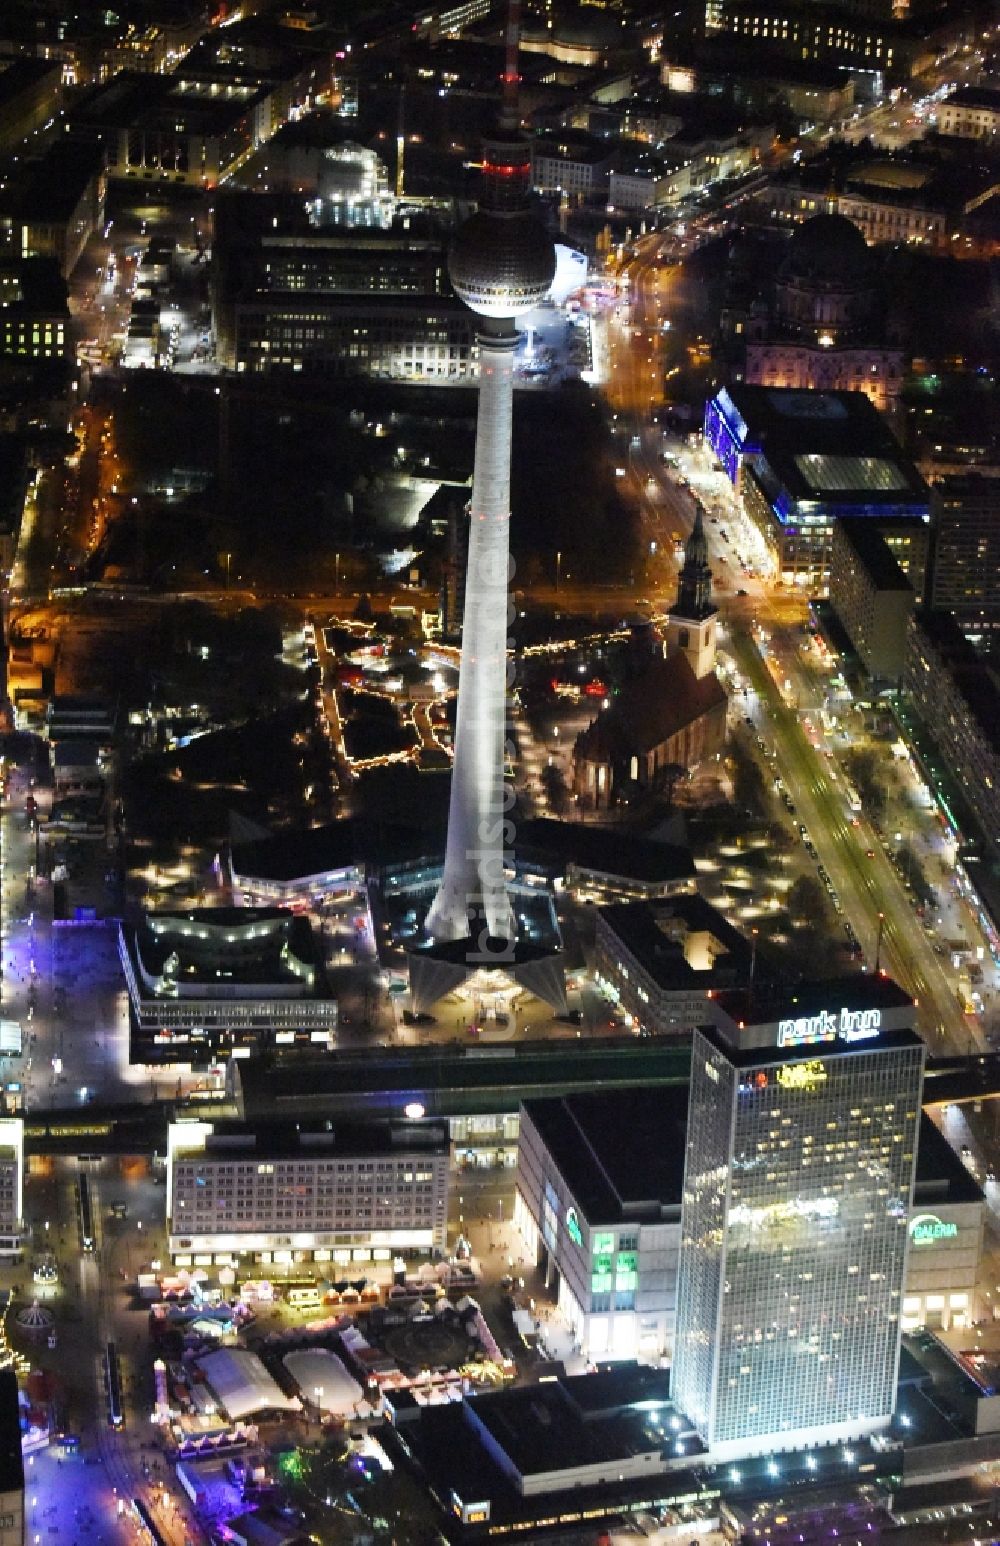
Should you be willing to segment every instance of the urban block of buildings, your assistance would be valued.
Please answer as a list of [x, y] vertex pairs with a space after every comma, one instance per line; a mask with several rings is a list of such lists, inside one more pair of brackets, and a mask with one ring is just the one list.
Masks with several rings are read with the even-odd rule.
[[334, 1045], [337, 1026], [337, 1002], [329, 993], [320, 950], [309, 919], [279, 908], [208, 908], [175, 913], [148, 913], [139, 925], [124, 923], [119, 928], [119, 952], [129, 998], [132, 1060], [158, 1064], [204, 1062], [219, 1058], [247, 1058], [257, 1051], [301, 1044]]
[[762, 541], [771, 569], [787, 582], [822, 588], [828, 579], [834, 520], [844, 516], [866, 517], [883, 528], [899, 518], [929, 520], [930, 492], [914, 466], [907, 460], [888, 425], [862, 392], [824, 392], [731, 383], [706, 404], [704, 435], [742, 500], [744, 512]]
[[228, 370], [251, 373], [285, 370], [409, 380], [464, 377], [471, 372], [475, 340], [474, 318], [454, 295], [447, 278], [444, 244], [440, 236], [422, 236], [401, 230], [314, 228], [306, 221], [304, 202], [260, 200], [257, 195], [235, 194], [219, 200], [213, 265], [212, 308], [218, 358]]
[[446, 1245], [450, 1142], [445, 1122], [400, 1120], [385, 1122], [271, 1122], [251, 1125], [234, 1122], [176, 1122], [168, 1130], [166, 1210], [170, 1253], [175, 1266], [230, 1265], [239, 1261], [272, 1267], [306, 1262], [331, 1263], [340, 1274], [372, 1261], [390, 1263], [397, 1257], [440, 1256]]

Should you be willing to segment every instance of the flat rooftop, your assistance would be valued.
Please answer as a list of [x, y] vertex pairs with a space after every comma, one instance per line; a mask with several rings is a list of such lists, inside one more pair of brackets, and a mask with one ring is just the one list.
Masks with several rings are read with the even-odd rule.
[[723, 389], [715, 403], [735, 433], [742, 449], [769, 494], [782, 493], [793, 501], [898, 506], [923, 510], [930, 500], [929, 489], [913, 464], [908, 460], [884, 418], [863, 393], [768, 387], [735, 383]]
[[756, 982], [752, 992], [741, 988], [720, 990], [714, 997], [717, 1004], [735, 1023], [747, 1026], [766, 1025], [783, 1018], [798, 1018], [816, 1014], [834, 1004], [851, 1010], [874, 1009], [885, 1011], [905, 1008], [913, 1003], [912, 997], [891, 978], [881, 975], [853, 973], [829, 979], [807, 979], [790, 988], [787, 984]]
[[174, 1126], [173, 1155], [180, 1157], [199, 1155], [208, 1160], [238, 1159], [250, 1155], [268, 1159], [293, 1158], [337, 1157], [418, 1150], [444, 1155], [450, 1151], [449, 1127], [442, 1121], [401, 1121], [352, 1122], [317, 1121], [310, 1123], [264, 1121], [251, 1125], [230, 1121], [213, 1122], [213, 1133], [204, 1138], [199, 1135], [185, 1146], [182, 1123]]
[[565, 869], [570, 866], [618, 880], [634, 880], [646, 883], [694, 881], [696, 873], [690, 849], [684, 845], [661, 842], [624, 833], [616, 828], [584, 823], [539, 818], [517, 822], [516, 855], [519, 865], [535, 859]]
[[875, 589], [888, 592], [913, 593], [913, 587], [900, 567], [882, 532], [867, 519], [846, 517], [838, 520], [838, 527]]
[[[647, 1219], [661, 1212], [681, 1209], [688, 1112], [688, 1086], [675, 1087], [624, 1089], [523, 1102], [526, 1112], [593, 1229]], [[976, 1203], [984, 1194], [928, 1116], [920, 1116], [914, 1207], [924, 1208], [951, 1203]]]
[[928, 1208], [947, 1203], [975, 1203], [983, 1201], [984, 1193], [965, 1165], [928, 1115], [922, 1112], [919, 1128], [917, 1165], [914, 1194], [914, 1208]]
[[537, 1475], [584, 1465], [607, 1464], [663, 1449], [666, 1441], [662, 1428], [663, 1411], [669, 1407], [669, 1371], [649, 1371], [655, 1377], [637, 1379], [634, 1391], [627, 1389], [628, 1374], [618, 1380], [618, 1399], [606, 1407], [597, 1391], [585, 1391], [586, 1408], [581, 1408], [573, 1397], [578, 1381], [590, 1381], [591, 1375], [575, 1376], [506, 1390], [468, 1401], [468, 1414], [489, 1434], [521, 1476]]
[[688, 1096], [686, 1087], [636, 1088], [526, 1101], [523, 1108], [592, 1226], [613, 1225], [628, 1219], [658, 1218], [664, 1210], [680, 1209], [683, 1182]]
[[222, 82], [183, 77], [179, 74], [157, 75], [123, 71], [95, 89], [72, 110], [72, 124], [78, 128], [155, 129], [162, 126], [183, 133], [220, 133], [241, 119], [271, 89], [266, 80], [251, 79]]
[[635, 958], [657, 985], [667, 990], [704, 989], [748, 983], [753, 952], [751, 942], [702, 896], [692, 893], [655, 901], [618, 904], [601, 909], [598, 916]]
[[204, 989], [285, 987], [297, 990], [300, 997], [309, 994], [324, 977], [310, 920], [279, 908], [206, 908], [147, 914], [139, 927], [123, 926], [123, 934], [132, 959], [141, 970], [146, 991], [159, 996], [185, 997]]

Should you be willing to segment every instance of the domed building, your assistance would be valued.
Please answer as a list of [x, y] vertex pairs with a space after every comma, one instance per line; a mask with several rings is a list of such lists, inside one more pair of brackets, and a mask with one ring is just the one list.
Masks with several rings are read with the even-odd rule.
[[872, 255], [859, 228], [843, 216], [823, 212], [795, 227], [767, 294], [758, 297], [744, 322], [745, 350], [744, 380], [752, 384], [781, 387], [863, 391], [881, 411], [895, 408], [904, 373], [904, 351], [888, 336], [880, 310]]
[[607, 63], [609, 56], [622, 48], [625, 36], [621, 20], [588, 5], [569, 7], [553, 16], [522, 24], [520, 45], [525, 51], [544, 53], [560, 63], [588, 67]]

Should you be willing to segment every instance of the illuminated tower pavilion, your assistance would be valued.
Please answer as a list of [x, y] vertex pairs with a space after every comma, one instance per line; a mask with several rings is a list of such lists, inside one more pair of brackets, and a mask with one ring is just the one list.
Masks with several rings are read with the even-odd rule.
[[499, 132], [485, 143], [479, 209], [457, 232], [448, 259], [453, 289], [479, 317], [479, 394], [455, 745], [443, 880], [427, 916], [427, 933], [441, 943], [485, 934], [495, 939], [512, 939], [513, 923], [504, 875], [506, 795], [504, 781], [507, 656], [511, 440], [515, 319], [539, 305], [551, 285], [555, 266], [554, 246], [530, 207], [531, 149], [518, 133], [517, 92], [517, 6], [512, 3], [508, 25], [503, 114]]

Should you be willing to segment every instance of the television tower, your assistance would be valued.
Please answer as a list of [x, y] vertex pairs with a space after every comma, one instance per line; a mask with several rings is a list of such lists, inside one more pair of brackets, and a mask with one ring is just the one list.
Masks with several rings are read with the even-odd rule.
[[551, 285], [555, 266], [554, 246], [531, 207], [531, 150], [519, 133], [518, 66], [519, 0], [510, 0], [500, 130], [484, 143], [479, 209], [457, 231], [449, 255], [449, 274], [456, 293], [479, 317], [479, 394], [454, 758], [443, 878], [426, 920], [427, 933], [438, 943], [486, 933], [494, 939], [514, 939], [514, 924], [504, 876], [504, 835], [507, 804], [504, 778], [507, 660], [511, 438], [516, 318], [539, 305]]

